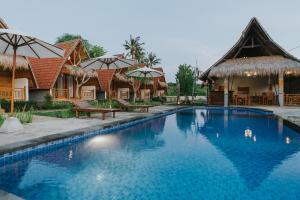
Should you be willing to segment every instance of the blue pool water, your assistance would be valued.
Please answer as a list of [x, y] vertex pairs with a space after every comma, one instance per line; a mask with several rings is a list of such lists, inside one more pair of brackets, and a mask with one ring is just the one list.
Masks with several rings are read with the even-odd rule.
[[26, 199], [48, 200], [107, 199], [147, 199], [156, 200], [164, 199], [264, 199], [300, 199], [300, 134], [284, 125], [281, 120], [248, 111], [213, 109], [189, 109], [149, 121], [109, 134], [101, 135], [41, 153], [24, 159], [12, 162], [0, 167], [0, 189], [10, 192]]

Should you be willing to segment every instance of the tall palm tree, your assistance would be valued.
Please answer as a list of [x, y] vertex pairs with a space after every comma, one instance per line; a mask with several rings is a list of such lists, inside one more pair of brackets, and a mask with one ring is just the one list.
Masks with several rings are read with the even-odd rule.
[[152, 67], [156, 65], [161, 63], [161, 59], [157, 57], [155, 53], [151, 52], [149, 53], [148, 54], [146, 60], [145, 58], [145, 63], [146, 63], [148, 67]]
[[143, 60], [145, 52], [144, 54], [144, 52], [143, 45], [145, 44], [144, 42], [140, 42], [140, 36], [136, 37], [133, 37], [131, 34], [130, 37], [129, 41], [125, 40], [125, 44], [123, 44], [124, 47], [126, 51], [129, 51], [127, 55], [130, 55], [132, 59], [137, 59], [140, 63]]

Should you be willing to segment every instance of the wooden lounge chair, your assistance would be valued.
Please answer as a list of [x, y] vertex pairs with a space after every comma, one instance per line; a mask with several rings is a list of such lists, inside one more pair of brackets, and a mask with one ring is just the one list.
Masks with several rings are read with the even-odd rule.
[[74, 102], [75, 106], [74, 111], [76, 112], [76, 116], [78, 119], [80, 112], [85, 112], [90, 113], [94, 112], [97, 113], [101, 113], [102, 115], [102, 120], [105, 120], [106, 113], [113, 113], [113, 118], [115, 118], [115, 113], [122, 110], [118, 109], [108, 108], [95, 108], [91, 107], [91, 105], [86, 101], [78, 101]]
[[120, 104], [121, 108], [122, 108], [127, 111], [135, 109], [141, 109], [139, 110], [149, 112], [149, 108], [154, 106], [148, 105], [132, 105], [130, 104], [126, 101], [122, 99], [116, 99], [116, 101]]

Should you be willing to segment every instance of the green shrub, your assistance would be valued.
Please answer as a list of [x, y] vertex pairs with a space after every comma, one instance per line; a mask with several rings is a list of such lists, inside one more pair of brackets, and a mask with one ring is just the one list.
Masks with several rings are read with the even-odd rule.
[[[38, 106], [37, 102], [31, 101], [15, 101], [14, 106], [15, 106], [15, 110], [23, 110], [25, 108], [26, 110], [24, 111], [29, 111], [31, 109], [38, 109]], [[8, 100], [0, 99], [1, 108], [5, 110], [6, 112], [10, 112], [10, 101]]]
[[71, 103], [62, 101], [56, 101], [58, 102], [53, 101], [53, 97], [49, 94], [47, 94], [46, 96], [45, 94], [44, 101], [44, 105], [43, 103], [42, 108], [47, 110], [60, 109], [70, 109], [74, 106]]
[[166, 101], [166, 97], [154, 97], [153, 96], [152, 101], [157, 101], [163, 103], [167, 102]]
[[28, 110], [30, 111], [25, 111], [26, 107], [24, 107], [22, 111], [17, 110], [14, 114], [15, 117], [19, 119], [22, 124], [31, 123], [33, 118], [33, 109]]
[[53, 98], [50, 94], [46, 94], [44, 97], [44, 103], [43, 108], [51, 108], [53, 104]]
[[[75, 117], [75, 112], [70, 109], [66, 109], [68, 110], [53, 111], [49, 111], [45, 112], [37, 111], [34, 112], [35, 115], [46, 116], [50, 117], [65, 118], [71, 118]], [[81, 111], [80, 116], [86, 116], [90, 114], [86, 113], [82, 112]]]
[[73, 107], [73, 106], [70, 102], [66, 102], [60, 101], [58, 102], [53, 102], [52, 108], [50, 109], [72, 109]]
[[74, 112], [69, 110], [64, 110], [66, 111], [57, 111], [55, 112], [55, 116], [59, 118], [71, 118], [75, 116]]
[[161, 105], [161, 102], [159, 101], [146, 101], [141, 100], [137, 101], [135, 103], [131, 102], [130, 103], [130, 104], [135, 105], [146, 105], [157, 106]]
[[0, 128], [5, 120], [4, 116], [1, 114], [0, 115]]

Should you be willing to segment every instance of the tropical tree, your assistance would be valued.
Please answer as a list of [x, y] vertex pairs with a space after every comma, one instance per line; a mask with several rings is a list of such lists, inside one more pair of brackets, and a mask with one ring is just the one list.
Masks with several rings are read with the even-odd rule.
[[146, 63], [148, 67], [152, 67], [156, 65], [161, 63], [161, 59], [157, 57], [155, 53], [151, 52], [149, 53], [148, 53], [146, 58], [145, 59], [145, 63]]
[[68, 33], [64, 33], [64, 34], [58, 37], [57, 36], [56, 43], [58, 43], [68, 41], [76, 39], [82, 39], [83, 42], [85, 47], [88, 52], [90, 57], [92, 58], [101, 56], [105, 54], [106, 52], [103, 47], [99, 46], [100, 45], [95, 45], [91, 44], [88, 40], [81, 37], [81, 35], [70, 34]]
[[129, 40], [125, 40], [125, 44], [123, 44], [124, 47], [126, 51], [128, 51], [127, 55], [131, 56], [132, 59], [136, 59], [139, 62], [143, 62], [145, 55], [143, 45], [144, 47], [145, 43], [140, 41], [140, 36], [136, 37], [133, 37], [131, 34]]
[[80, 88], [92, 78], [95, 77], [97, 77], [97, 73], [95, 71], [91, 70], [85, 70], [78, 66], [68, 66], [69, 70], [72, 75], [74, 75], [76, 83], [76, 98], [80, 98], [79, 92]]
[[187, 99], [187, 96], [192, 95], [193, 91], [193, 85], [195, 81], [196, 77], [194, 74], [194, 72], [191, 66], [186, 64], [181, 64], [180, 66], [179, 64], [178, 70], [176, 74], [176, 80], [177, 80], [179, 85], [180, 95], [184, 95]]
[[133, 100], [134, 104], [136, 101], [137, 93], [141, 86], [141, 81], [134, 78], [130, 78], [129, 84], [132, 86], [134, 94]]

